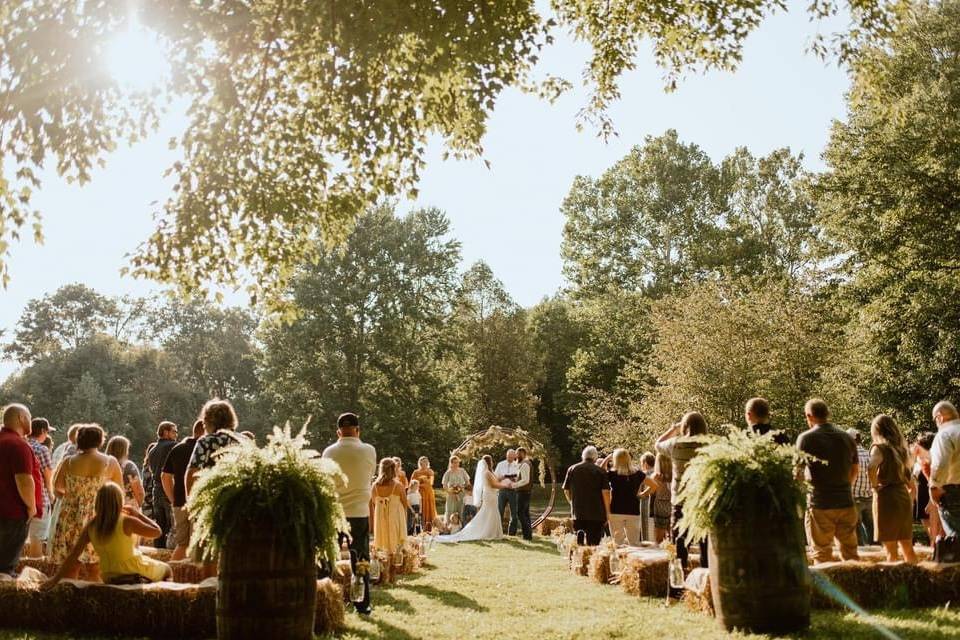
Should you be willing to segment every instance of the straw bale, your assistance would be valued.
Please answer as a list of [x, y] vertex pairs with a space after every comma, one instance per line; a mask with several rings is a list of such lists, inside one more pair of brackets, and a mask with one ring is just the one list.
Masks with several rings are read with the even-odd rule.
[[587, 574], [592, 581], [601, 584], [608, 584], [612, 576], [611, 567], [611, 553], [606, 550], [592, 553], [588, 563]]
[[537, 528], [537, 533], [544, 536], [548, 536], [558, 529], [562, 529], [566, 531], [572, 531], [572, 519], [568, 518], [560, 518], [547, 517], [543, 521]]
[[315, 624], [314, 629], [317, 634], [329, 634], [344, 626], [345, 618], [345, 611], [342, 587], [329, 579], [323, 579], [317, 581], [317, 602]]
[[172, 550], [166, 549], [161, 549], [148, 545], [140, 545], [138, 548], [141, 553], [151, 558], [165, 562], [169, 562], [172, 556]]
[[598, 547], [591, 546], [578, 546], [573, 547], [570, 566], [572, 571], [578, 575], [587, 576], [589, 567], [590, 559]]
[[825, 590], [818, 585], [824, 580], [816, 580], [811, 602], [814, 608], [842, 608], [843, 604], [837, 601], [838, 592], [844, 594], [862, 607], [868, 608], [931, 607], [957, 601], [960, 596], [960, 564], [947, 565], [925, 562], [915, 565], [899, 562], [894, 563], [882, 562], [847, 561], [817, 564], [812, 568], [815, 578], [825, 578], [830, 586]]
[[622, 558], [620, 580], [621, 588], [630, 595], [663, 597], [667, 595], [668, 570], [669, 558], [667, 551], [657, 548], [634, 549]]
[[709, 570], [705, 568], [697, 568], [692, 570], [685, 580], [685, 589], [682, 599], [692, 611], [706, 614], [710, 616], [715, 616], [714, 604], [713, 603]]
[[181, 560], [179, 561], [168, 561], [167, 564], [172, 568], [172, 582], [190, 584], [197, 584], [201, 582], [205, 579], [204, 572], [204, 565], [187, 560]]
[[337, 584], [341, 586], [343, 593], [348, 593], [353, 575], [352, 568], [350, 560], [338, 560], [331, 575], [331, 579]]
[[48, 557], [35, 557], [31, 558], [21, 558], [17, 570], [18, 574], [28, 568], [36, 569], [47, 576], [51, 576], [55, 574], [59, 568], [59, 564], [52, 562]]

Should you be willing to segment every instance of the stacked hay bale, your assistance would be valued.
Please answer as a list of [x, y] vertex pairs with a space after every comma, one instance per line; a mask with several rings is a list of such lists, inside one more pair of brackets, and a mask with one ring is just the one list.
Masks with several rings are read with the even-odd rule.
[[667, 588], [669, 557], [667, 551], [657, 548], [634, 548], [624, 555], [621, 561], [620, 586], [626, 593], [636, 596], [646, 596], [663, 597], [667, 595]]
[[574, 545], [571, 549], [570, 562], [570, 568], [576, 574], [582, 576], [587, 576], [591, 557], [598, 547]]
[[818, 564], [812, 568], [815, 586], [812, 597], [812, 606], [816, 608], [844, 608], [843, 597], [847, 596], [862, 607], [871, 608], [936, 606], [960, 600], [960, 564], [939, 564], [924, 562], [914, 565], [903, 563], [850, 561]]
[[[0, 582], [0, 626], [61, 633], [79, 633], [103, 635], [146, 636], [162, 638], [207, 638], [216, 635], [215, 621], [217, 578], [212, 578], [197, 584], [160, 583], [118, 586], [76, 581], [64, 581], [51, 591], [39, 592], [38, 587], [47, 576], [28, 568], [21, 574], [20, 579]], [[318, 581], [315, 631], [319, 634], [329, 634], [342, 627], [345, 613], [340, 588], [329, 579]]]
[[551, 536], [555, 530], [562, 529], [565, 531], [572, 531], [572, 519], [568, 518], [562, 518], [546, 517], [537, 528], [537, 533], [544, 536]]
[[614, 552], [608, 548], [600, 549], [599, 547], [591, 556], [589, 560], [587, 572], [588, 577], [593, 581], [599, 584], [609, 584], [612, 577], [611, 564], [611, 557]]
[[691, 610], [711, 616], [715, 616], [715, 610], [712, 595], [709, 570], [706, 568], [697, 568], [692, 570], [685, 580], [683, 600]]

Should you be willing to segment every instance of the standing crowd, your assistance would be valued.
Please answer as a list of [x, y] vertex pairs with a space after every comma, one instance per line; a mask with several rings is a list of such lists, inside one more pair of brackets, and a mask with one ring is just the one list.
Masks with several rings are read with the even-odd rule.
[[[808, 428], [797, 438], [796, 447], [814, 459], [799, 470], [810, 485], [804, 522], [807, 539], [815, 562], [833, 561], [835, 541], [844, 560], [858, 559], [858, 545], [882, 544], [888, 560], [917, 561], [913, 540], [913, 521], [921, 521], [940, 558], [954, 557], [960, 546], [960, 415], [954, 405], [944, 400], [933, 406], [932, 417], [938, 431], [922, 433], [909, 444], [892, 416], [880, 414], [871, 421], [869, 450], [862, 445], [860, 432], [854, 429], [842, 430], [831, 423], [828, 405], [821, 399], [810, 399], [803, 408]], [[571, 505], [574, 528], [582, 544], [597, 545], [607, 532], [617, 544], [636, 545], [651, 538], [659, 543], [669, 536], [676, 546], [677, 556], [686, 568], [689, 542], [681, 535], [677, 525], [683, 514], [683, 503], [678, 498], [680, 484], [688, 465], [703, 445], [709, 427], [700, 412], [688, 412], [655, 441], [656, 454], [644, 452], [637, 467], [623, 448], [602, 459], [594, 446], [585, 447], [581, 462], [569, 468], [562, 488]], [[760, 435], [769, 433], [777, 444], [791, 444], [785, 433], [772, 428], [769, 403], [761, 397], [747, 401], [744, 416], [749, 429]], [[707, 540], [697, 540], [701, 567], [707, 567]], [[651, 513], [655, 529], [652, 535], [645, 531]]]

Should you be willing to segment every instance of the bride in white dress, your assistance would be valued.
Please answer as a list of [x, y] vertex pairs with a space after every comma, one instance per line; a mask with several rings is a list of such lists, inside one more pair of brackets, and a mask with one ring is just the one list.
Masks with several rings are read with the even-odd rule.
[[499, 481], [491, 471], [492, 465], [492, 458], [488, 455], [484, 455], [478, 465], [474, 480], [473, 489], [474, 505], [480, 505], [477, 513], [471, 521], [458, 533], [451, 535], [444, 535], [437, 538], [437, 542], [457, 542], [499, 539], [503, 537], [502, 523], [498, 508], [498, 494], [500, 488], [509, 488], [513, 485], [509, 480]]

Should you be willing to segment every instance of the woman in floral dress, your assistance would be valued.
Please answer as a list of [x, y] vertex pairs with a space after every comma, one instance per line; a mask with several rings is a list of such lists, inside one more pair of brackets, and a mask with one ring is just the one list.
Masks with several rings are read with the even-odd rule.
[[[122, 486], [122, 473], [117, 460], [98, 451], [104, 440], [104, 431], [99, 425], [91, 424], [79, 427], [77, 438], [78, 453], [63, 460], [57, 470], [54, 485], [55, 491], [62, 501], [62, 505], [51, 547], [51, 560], [59, 564], [65, 560], [94, 514], [96, 495], [102, 485], [108, 480]], [[63, 577], [74, 578], [79, 576], [81, 564], [87, 566], [87, 577], [100, 579], [96, 565], [100, 561], [90, 545], [80, 556], [78, 565]]]

